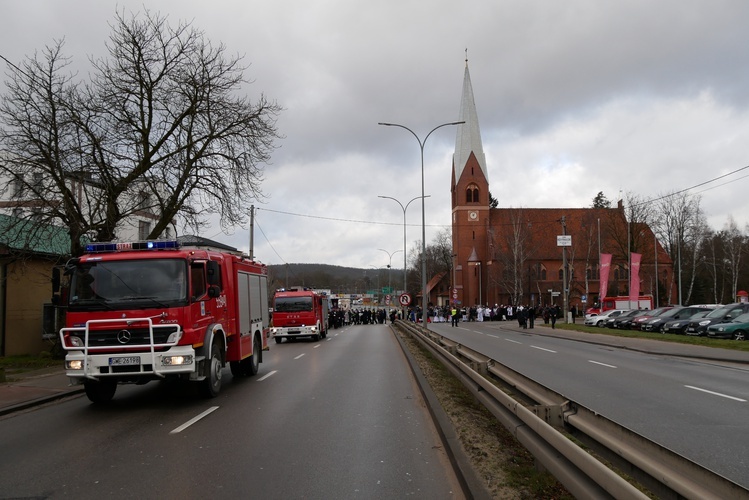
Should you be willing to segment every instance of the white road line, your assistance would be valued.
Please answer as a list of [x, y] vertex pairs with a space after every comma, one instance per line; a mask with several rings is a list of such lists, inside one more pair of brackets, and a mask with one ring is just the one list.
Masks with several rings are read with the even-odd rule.
[[481, 334], [483, 335], [484, 333], [480, 331], [470, 330], [475, 333]]
[[611, 368], [618, 368], [617, 366], [611, 365], [605, 363], [599, 362], [592, 360], [588, 360], [588, 362], [598, 365]]
[[500, 338], [499, 336], [491, 334], [487, 334], [487, 336], [494, 338]]
[[321, 345], [322, 344], [318, 344], [314, 346], [313, 345], [313, 349], [319, 348]]
[[273, 370], [267, 374], [255, 380], [259, 381], [262, 381], [277, 373], [277, 370]]
[[305, 355], [305, 353], [303, 353], [299, 355], [292, 359], [296, 360], [299, 359]]
[[170, 434], [176, 434], [184, 430], [216, 410], [220, 407], [214, 406], [208, 409], [180, 426], [171, 431]]
[[686, 388], [694, 389], [695, 390], [706, 393], [722, 397], [740, 402], [747, 402], [747, 400], [735, 397], [701, 388], [695, 387], [696, 386], [685, 385]]
[[557, 351], [552, 350], [536, 346], [531, 345], [531, 347], [537, 349], [548, 352], [553, 353], [557, 353]]
[[523, 343], [512, 339], [505, 338], [504, 340], [510, 342], [518, 344], [522, 344]]

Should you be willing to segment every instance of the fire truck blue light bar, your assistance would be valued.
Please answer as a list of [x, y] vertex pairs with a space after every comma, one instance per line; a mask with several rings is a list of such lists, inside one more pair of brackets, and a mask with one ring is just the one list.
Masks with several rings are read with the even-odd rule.
[[86, 253], [102, 253], [124, 251], [153, 250], [158, 250], [179, 249], [179, 243], [174, 240], [160, 240], [156, 241], [124, 242], [92, 243], [86, 244]]

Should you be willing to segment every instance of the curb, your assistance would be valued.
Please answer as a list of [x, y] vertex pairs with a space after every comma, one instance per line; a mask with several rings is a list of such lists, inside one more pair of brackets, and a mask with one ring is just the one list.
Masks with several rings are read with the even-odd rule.
[[41, 397], [31, 400], [0, 408], [0, 416], [4, 416], [13, 413], [17, 412], [57, 400], [72, 396], [76, 396], [83, 393], [85, 389], [81, 388], [79, 389], [74, 389], [53, 394]]
[[415, 378], [439, 436], [443, 442], [444, 448], [465, 496], [468, 499], [490, 499], [491, 496], [484, 486], [464, 452], [451, 421], [443, 409], [434, 392], [422, 373], [418, 365], [412, 356], [410, 350], [404, 345], [402, 340], [391, 324], [390, 328], [408, 361], [412, 373]]

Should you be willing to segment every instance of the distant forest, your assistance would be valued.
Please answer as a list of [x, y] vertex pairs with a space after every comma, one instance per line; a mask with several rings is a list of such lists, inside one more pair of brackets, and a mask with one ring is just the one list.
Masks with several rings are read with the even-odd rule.
[[401, 290], [403, 281], [403, 269], [370, 268], [366, 269], [346, 267], [324, 264], [281, 264], [281, 265], [268, 265], [270, 285], [271, 290], [299, 286], [329, 290], [333, 293], [364, 293], [388, 287], [389, 272], [392, 287]]

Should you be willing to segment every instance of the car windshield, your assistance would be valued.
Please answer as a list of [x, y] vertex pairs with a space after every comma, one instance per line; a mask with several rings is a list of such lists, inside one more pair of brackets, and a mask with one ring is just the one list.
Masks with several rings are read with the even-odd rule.
[[749, 313], [744, 313], [732, 320], [732, 322], [737, 323], [749, 323]]
[[185, 261], [180, 259], [143, 259], [141, 260], [123, 260], [100, 262], [86, 262], [78, 264], [73, 271], [71, 278], [69, 306], [74, 309], [95, 307], [112, 309], [122, 307], [144, 307], [163, 306], [167, 302], [187, 300], [187, 266]]
[[312, 311], [312, 298], [308, 296], [303, 297], [276, 297], [274, 303], [274, 312], [295, 312]]
[[708, 315], [711, 311], [707, 310], [703, 311], [700, 311], [696, 313], [689, 317], [689, 319], [697, 319], [702, 318]]
[[715, 309], [705, 316], [707, 318], [721, 318], [725, 316], [732, 308], [733, 307], [724, 307], [716, 309]]
[[682, 308], [672, 308], [665, 311], [662, 314], [658, 315], [662, 318], [667, 318], [675, 316], [678, 313], [684, 309]]

